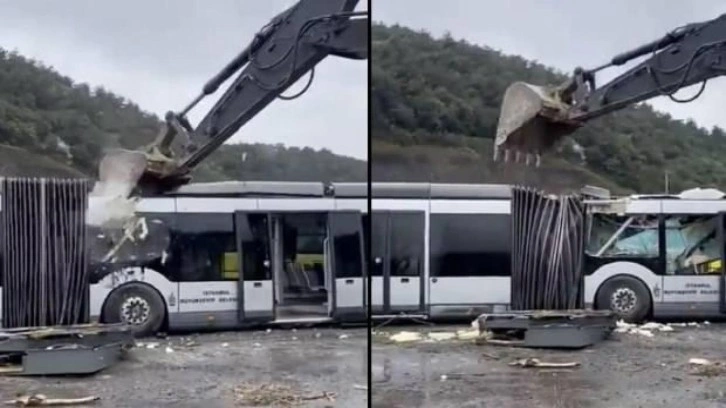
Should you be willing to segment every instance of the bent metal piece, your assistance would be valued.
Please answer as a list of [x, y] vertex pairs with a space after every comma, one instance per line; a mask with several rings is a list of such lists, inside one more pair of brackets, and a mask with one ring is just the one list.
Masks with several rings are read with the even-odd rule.
[[26, 375], [30, 376], [45, 375], [93, 374], [107, 368], [119, 359], [124, 351], [134, 343], [133, 331], [129, 326], [122, 324], [84, 324], [86, 325], [8, 329], [0, 332], [0, 360], [11, 364], [0, 367], [0, 375]]
[[492, 331], [518, 334], [523, 339], [518, 341], [507, 341], [508, 345], [533, 348], [580, 349], [590, 346], [607, 339], [616, 326], [617, 315], [608, 310], [599, 310], [599, 311], [575, 309], [558, 311], [545, 310], [531, 311], [514, 311], [503, 313], [483, 314], [476, 319], [480, 331]]

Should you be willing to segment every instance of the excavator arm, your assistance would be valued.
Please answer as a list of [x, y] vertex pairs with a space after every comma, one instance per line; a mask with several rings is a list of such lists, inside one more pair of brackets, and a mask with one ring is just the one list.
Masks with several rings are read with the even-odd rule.
[[[677, 102], [689, 102], [696, 99], [703, 91], [708, 79], [726, 74], [726, 14], [709, 21], [690, 24], [680, 27], [661, 38], [614, 57], [609, 63], [591, 70], [577, 68], [572, 77], [562, 84], [554, 86], [537, 86], [521, 82], [511, 84], [504, 94], [495, 141], [494, 159], [508, 161], [513, 154], [515, 161], [540, 163], [540, 154], [550, 149], [563, 137], [572, 133], [590, 120], [634, 104], [659, 96], [667, 96]], [[646, 55], [650, 56], [606, 84], [596, 87], [596, 73], [604, 69], [622, 65]], [[677, 99], [673, 96], [678, 90], [701, 82], [701, 87], [693, 97], [683, 100]]]
[[[369, 25], [367, 11], [354, 11], [359, 0], [301, 0], [275, 17], [257, 33], [251, 43], [216, 75], [205, 84], [200, 94], [180, 112], [170, 112], [166, 114], [164, 126], [154, 142], [141, 151], [118, 150], [110, 152], [101, 160], [99, 174], [100, 184], [120, 186], [130, 194], [133, 190], [144, 193], [161, 193], [189, 182], [191, 171], [276, 98], [290, 100], [302, 95], [313, 82], [315, 66], [330, 55], [350, 59], [363, 60], [368, 58], [368, 35]], [[234, 74], [238, 74], [217, 102], [196, 126], [192, 126], [186, 115], [202, 100], [216, 92]], [[295, 95], [285, 97], [282, 93], [307, 73], [310, 77], [303, 89]]]

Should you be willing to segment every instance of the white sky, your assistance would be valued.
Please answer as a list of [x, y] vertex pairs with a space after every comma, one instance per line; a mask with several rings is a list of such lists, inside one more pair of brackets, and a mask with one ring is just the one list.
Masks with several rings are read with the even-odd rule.
[[[683, 24], [713, 19], [726, 12], [726, 1], [720, 0], [599, 0], [372, 0], [372, 20], [389, 24], [397, 23], [415, 29], [425, 29], [437, 37], [448, 31], [456, 38], [463, 38], [472, 43], [489, 46], [509, 54], [516, 54], [569, 73], [576, 67], [592, 68], [608, 61], [615, 55], [661, 37], [667, 32]], [[682, 119], [691, 118], [702, 127], [711, 128], [714, 124], [726, 129], [726, 78], [716, 78], [709, 81], [703, 95], [695, 101], [687, 104], [678, 104], [665, 97], [654, 98], [650, 102], [656, 109], [670, 113], [674, 118]], [[612, 68], [597, 77], [599, 84], [614, 77], [623, 68]], [[680, 99], [693, 95], [699, 84], [676, 93]]]
[[[215, 74], [249, 43], [255, 33], [274, 16], [292, 4], [291, 0], [133, 0], [115, 1], [73, 0], [0, 0], [0, 47], [17, 51], [24, 55], [41, 61], [74, 80], [105, 88], [135, 102], [143, 109], [163, 117], [165, 111], [181, 109], [199, 93], [204, 83]], [[238, 132], [230, 141], [281, 143], [290, 146], [309, 146], [317, 149], [326, 148], [336, 153], [366, 159], [368, 130], [367, 62], [330, 57], [317, 66], [314, 84], [303, 97], [289, 102], [276, 100]], [[195, 109], [189, 116], [194, 125], [217, 99], [212, 97]], [[304, 77], [285, 94], [295, 93], [308, 78]], [[367, 1], [361, 1], [357, 10], [367, 10]]]

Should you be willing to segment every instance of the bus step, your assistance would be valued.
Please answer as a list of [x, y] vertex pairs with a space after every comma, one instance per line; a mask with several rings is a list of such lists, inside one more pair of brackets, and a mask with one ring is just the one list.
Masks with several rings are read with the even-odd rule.
[[481, 315], [476, 319], [480, 329], [491, 331], [497, 335], [503, 333], [521, 341], [517, 343], [522, 347], [537, 348], [579, 349], [591, 346], [606, 339], [615, 328], [617, 319], [616, 315], [610, 311], [576, 310], [550, 311], [542, 310], [540, 311], [515, 311], [503, 313]]
[[372, 320], [398, 319], [404, 319], [427, 320], [429, 315], [419, 314], [391, 314], [389, 315], [373, 315]]
[[281, 318], [277, 319], [272, 322], [274, 324], [303, 324], [307, 323], [316, 324], [332, 322], [334, 319], [330, 317], [290, 317], [288, 318]]
[[133, 331], [126, 325], [111, 325], [89, 324], [73, 326], [6, 329], [0, 332], [0, 361], [6, 363], [0, 374], [11, 375], [27, 375], [31, 376], [46, 375], [92, 374], [103, 370], [120, 359], [125, 349], [134, 344]]

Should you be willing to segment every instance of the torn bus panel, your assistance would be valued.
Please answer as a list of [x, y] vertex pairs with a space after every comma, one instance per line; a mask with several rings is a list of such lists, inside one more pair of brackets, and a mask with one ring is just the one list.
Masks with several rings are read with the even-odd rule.
[[555, 310], [578, 309], [583, 307], [583, 292], [584, 276], [582, 271], [585, 209], [582, 199], [578, 196], [548, 196], [537, 190], [525, 187], [513, 187], [511, 206], [513, 246], [512, 253], [511, 304], [514, 310]]
[[2, 190], [1, 235], [3, 297], [2, 312], [3, 326], [11, 328], [79, 324], [88, 322], [89, 280], [85, 223], [88, 193], [91, 185], [87, 180], [71, 179], [55, 179], [5, 178], [0, 181]]

